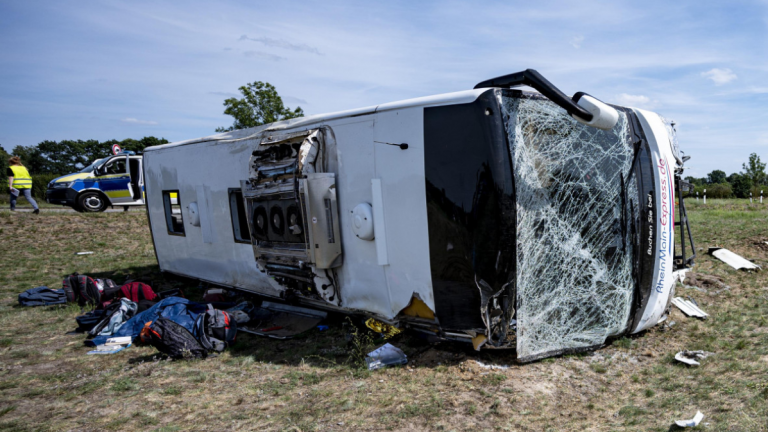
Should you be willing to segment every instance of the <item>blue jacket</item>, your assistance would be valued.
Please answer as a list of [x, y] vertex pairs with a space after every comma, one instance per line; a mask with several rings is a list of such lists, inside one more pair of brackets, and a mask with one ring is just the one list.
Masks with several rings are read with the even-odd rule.
[[113, 334], [109, 336], [98, 336], [90, 340], [84, 341], [87, 346], [95, 346], [104, 344], [108, 338], [130, 336], [135, 340], [139, 336], [141, 331], [147, 322], [153, 321], [160, 317], [165, 317], [183, 326], [192, 333], [194, 333], [194, 324], [200, 314], [205, 312], [207, 308], [207, 304], [192, 302], [186, 299], [178, 297], [170, 297], [162, 300], [150, 308], [138, 314], [126, 322]]
[[63, 304], [67, 302], [66, 294], [63, 289], [59, 290], [54, 290], [44, 286], [39, 286], [41, 287], [32, 288], [18, 295], [18, 300], [21, 306], [44, 306], [58, 304]]

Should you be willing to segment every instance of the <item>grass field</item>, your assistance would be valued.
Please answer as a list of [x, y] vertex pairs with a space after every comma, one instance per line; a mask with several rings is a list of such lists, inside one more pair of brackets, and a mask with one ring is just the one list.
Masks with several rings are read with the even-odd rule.
[[[706, 415], [698, 430], [729, 431], [768, 431], [768, 272], [742, 273], [705, 254], [709, 246], [724, 246], [768, 269], [768, 205], [750, 205], [740, 200], [709, 201], [707, 206], [689, 200], [689, 215], [699, 255], [694, 273], [721, 278], [730, 290], [703, 285], [706, 292], [677, 285], [677, 295], [693, 297], [712, 317], [705, 321], [687, 318], [674, 308], [667, 322], [676, 322], [670, 327], [661, 325], [635, 336], [615, 340], [594, 353], [553, 358], [526, 365], [515, 365], [513, 352], [475, 352], [463, 344], [431, 344], [408, 334], [392, 340], [409, 354], [409, 365], [371, 373], [356, 366], [355, 359], [365, 348], [349, 348], [343, 319], [333, 318], [329, 332], [310, 331], [290, 341], [269, 340], [241, 333], [235, 346], [219, 356], [199, 361], [166, 361], [153, 348], [135, 346], [112, 356], [87, 356], [82, 335], [68, 335], [80, 310], [76, 307], [18, 308], [16, 294], [39, 284], [59, 288], [63, 277], [73, 272], [112, 278], [120, 284], [128, 275], [154, 277], [160, 286], [182, 286], [190, 298], [201, 295], [194, 283], [159, 276], [144, 213], [79, 214], [67, 213], [33, 215], [0, 210], [0, 430], [160, 430], [360, 430], [667, 431], [675, 419], [691, 418], [698, 409]], [[716, 353], [692, 369], [674, 361], [673, 354], [684, 349], [702, 349]], [[477, 363], [510, 366], [506, 369], [484, 369]], [[77, 251], [96, 251], [94, 255], [76, 256]]]

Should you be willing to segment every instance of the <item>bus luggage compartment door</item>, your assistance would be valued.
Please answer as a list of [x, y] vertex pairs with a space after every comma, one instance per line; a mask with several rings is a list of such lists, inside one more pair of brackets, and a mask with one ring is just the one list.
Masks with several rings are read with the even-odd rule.
[[335, 175], [334, 173], [309, 173], [305, 179], [300, 179], [300, 198], [304, 214], [303, 218], [307, 235], [307, 249], [309, 260], [319, 269], [328, 269], [342, 266], [342, 249], [341, 245]]

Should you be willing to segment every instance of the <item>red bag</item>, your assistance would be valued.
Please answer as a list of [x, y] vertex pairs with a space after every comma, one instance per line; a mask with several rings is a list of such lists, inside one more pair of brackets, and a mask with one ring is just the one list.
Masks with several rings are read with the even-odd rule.
[[119, 298], [125, 298], [134, 302], [139, 303], [140, 300], [156, 301], [157, 295], [149, 285], [139, 282], [129, 282], [122, 286], [117, 296]]

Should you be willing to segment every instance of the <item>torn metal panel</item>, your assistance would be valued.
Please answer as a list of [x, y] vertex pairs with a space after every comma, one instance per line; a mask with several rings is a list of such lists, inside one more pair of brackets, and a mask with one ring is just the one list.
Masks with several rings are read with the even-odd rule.
[[293, 133], [270, 135], [263, 138], [258, 148], [252, 152], [249, 164], [249, 178], [241, 182], [249, 226], [251, 231], [254, 254], [260, 269], [271, 276], [288, 291], [303, 296], [318, 298], [336, 306], [341, 305], [337, 279], [332, 270], [342, 264], [341, 244], [335, 173], [326, 171], [330, 160], [335, 158], [335, 154], [328, 154], [325, 145], [327, 141], [323, 129]]
[[435, 316], [434, 312], [427, 306], [425, 302], [420, 299], [417, 293], [414, 293], [410, 303], [407, 307], [400, 311], [400, 314], [403, 315], [413, 317], [422, 318], [430, 320], [434, 320]]
[[637, 197], [636, 184], [623, 182], [630, 172], [633, 156], [626, 115], [622, 112], [614, 130], [604, 131], [579, 124], [553, 103], [535, 98], [516, 98], [500, 97], [513, 161], [517, 203], [517, 334], [518, 357], [522, 362], [562, 352], [600, 345], [610, 336], [619, 334], [626, 330], [633, 297], [633, 256], [629, 231], [624, 228], [627, 215], [635, 204], [624, 197]]
[[684, 313], [689, 316], [706, 319], [709, 315], [692, 302], [684, 299], [680, 297], [673, 298], [671, 303], [680, 309]]
[[735, 269], [740, 270], [740, 269], [747, 270], [760, 270], [761, 267], [726, 249], [722, 248], [709, 248], [708, 253], [729, 265]]

